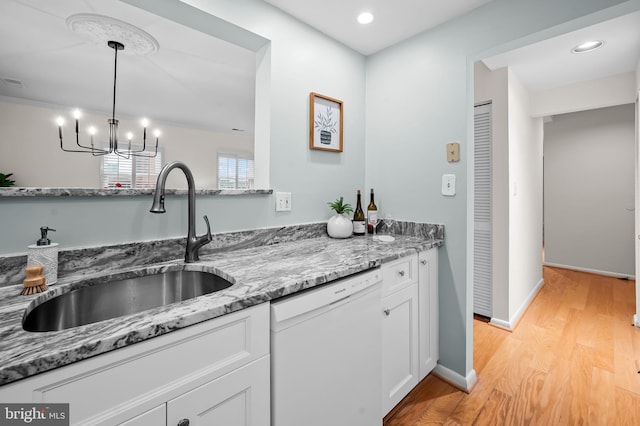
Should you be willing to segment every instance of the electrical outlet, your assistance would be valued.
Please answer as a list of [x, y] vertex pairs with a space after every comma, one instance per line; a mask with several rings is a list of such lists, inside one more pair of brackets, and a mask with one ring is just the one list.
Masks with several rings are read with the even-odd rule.
[[290, 211], [292, 210], [291, 205], [291, 193], [289, 192], [276, 192], [276, 211]]

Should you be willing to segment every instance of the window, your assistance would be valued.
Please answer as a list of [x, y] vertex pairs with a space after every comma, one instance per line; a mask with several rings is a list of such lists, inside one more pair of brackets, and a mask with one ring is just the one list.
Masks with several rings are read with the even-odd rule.
[[162, 167], [162, 153], [159, 148], [156, 157], [148, 157], [132, 156], [128, 159], [119, 156], [113, 153], [102, 156], [101, 167], [102, 173], [101, 178], [102, 188], [154, 188], [156, 183], [157, 177]]
[[230, 154], [218, 154], [218, 189], [250, 189], [254, 188], [254, 160], [242, 155]]

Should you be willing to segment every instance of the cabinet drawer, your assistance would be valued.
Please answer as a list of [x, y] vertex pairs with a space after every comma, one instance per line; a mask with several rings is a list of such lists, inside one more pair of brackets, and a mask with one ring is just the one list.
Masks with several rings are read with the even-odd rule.
[[411, 255], [382, 265], [383, 281], [382, 296], [386, 296], [402, 289], [412, 284], [417, 282], [418, 278], [417, 264], [417, 252], [415, 255]]

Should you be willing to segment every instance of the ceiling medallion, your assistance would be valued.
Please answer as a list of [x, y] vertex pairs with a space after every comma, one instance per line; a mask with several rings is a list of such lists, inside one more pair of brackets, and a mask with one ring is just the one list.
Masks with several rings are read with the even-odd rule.
[[125, 45], [126, 49], [121, 53], [132, 55], [145, 55], [156, 52], [159, 48], [159, 44], [155, 38], [143, 30], [135, 26], [120, 20], [106, 16], [95, 14], [82, 13], [69, 16], [66, 20], [67, 27], [74, 32], [83, 35], [97, 45], [102, 46], [113, 40]]

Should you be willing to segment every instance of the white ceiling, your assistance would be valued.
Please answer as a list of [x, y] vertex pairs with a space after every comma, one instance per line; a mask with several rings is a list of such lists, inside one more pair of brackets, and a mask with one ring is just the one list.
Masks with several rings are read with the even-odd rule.
[[[493, 0], [348, 0], [332, 0], [312, 1], [290, 0], [264, 0], [332, 38], [365, 55], [369, 55], [468, 12]], [[356, 19], [359, 13], [365, 11], [373, 13], [375, 17], [374, 21], [367, 25], [360, 25]]]
[[[640, 11], [633, 13], [530, 45], [482, 60], [492, 71], [508, 65], [531, 92], [536, 92], [634, 71], [640, 57]], [[605, 42], [604, 46], [591, 52], [579, 54], [570, 53], [572, 48], [588, 40], [600, 40]]]
[[[0, 95], [57, 105], [75, 106], [88, 111], [111, 113], [113, 85], [114, 51], [105, 44], [97, 45], [67, 28], [65, 21], [68, 16], [78, 13], [94, 13], [118, 19], [138, 27], [152, 35], [159, 43], [159, 51], [143, 56], [127, 55], [127, 48], [118, 55], [118, 81], [116, 116], [122, 118], [147, 118], [192, 127], [226, 132], [235, 127], [253, 133], [254, 122], [255, 54], [249, 51], [116, 0], [2, 0], [2, 11], [0, 18]], [[21, 85], [10, 83], [8, 79], [21, 81]]]
[[[486, 59], [485, 64], [491, 69], [510, 66], [530, 91], [534, 92], [623, 73], [635, 70], [640, 55], [640, 12], [632, 14]], [[362, 0], [353, 1], [333, 0], [314, 2], [294, 0], [264, 0], [329, 36], [366, 55], [371, 54], [490, 2], [486, 0]], [[605, 47], [591, 53], [578, 55], [570, 53], [571, 48], [589, 39], [605, 40]], [[374, 12], [376, 18], [371, 24], [364, 26], [356, 22], [356, 16], [362, 11]]]

